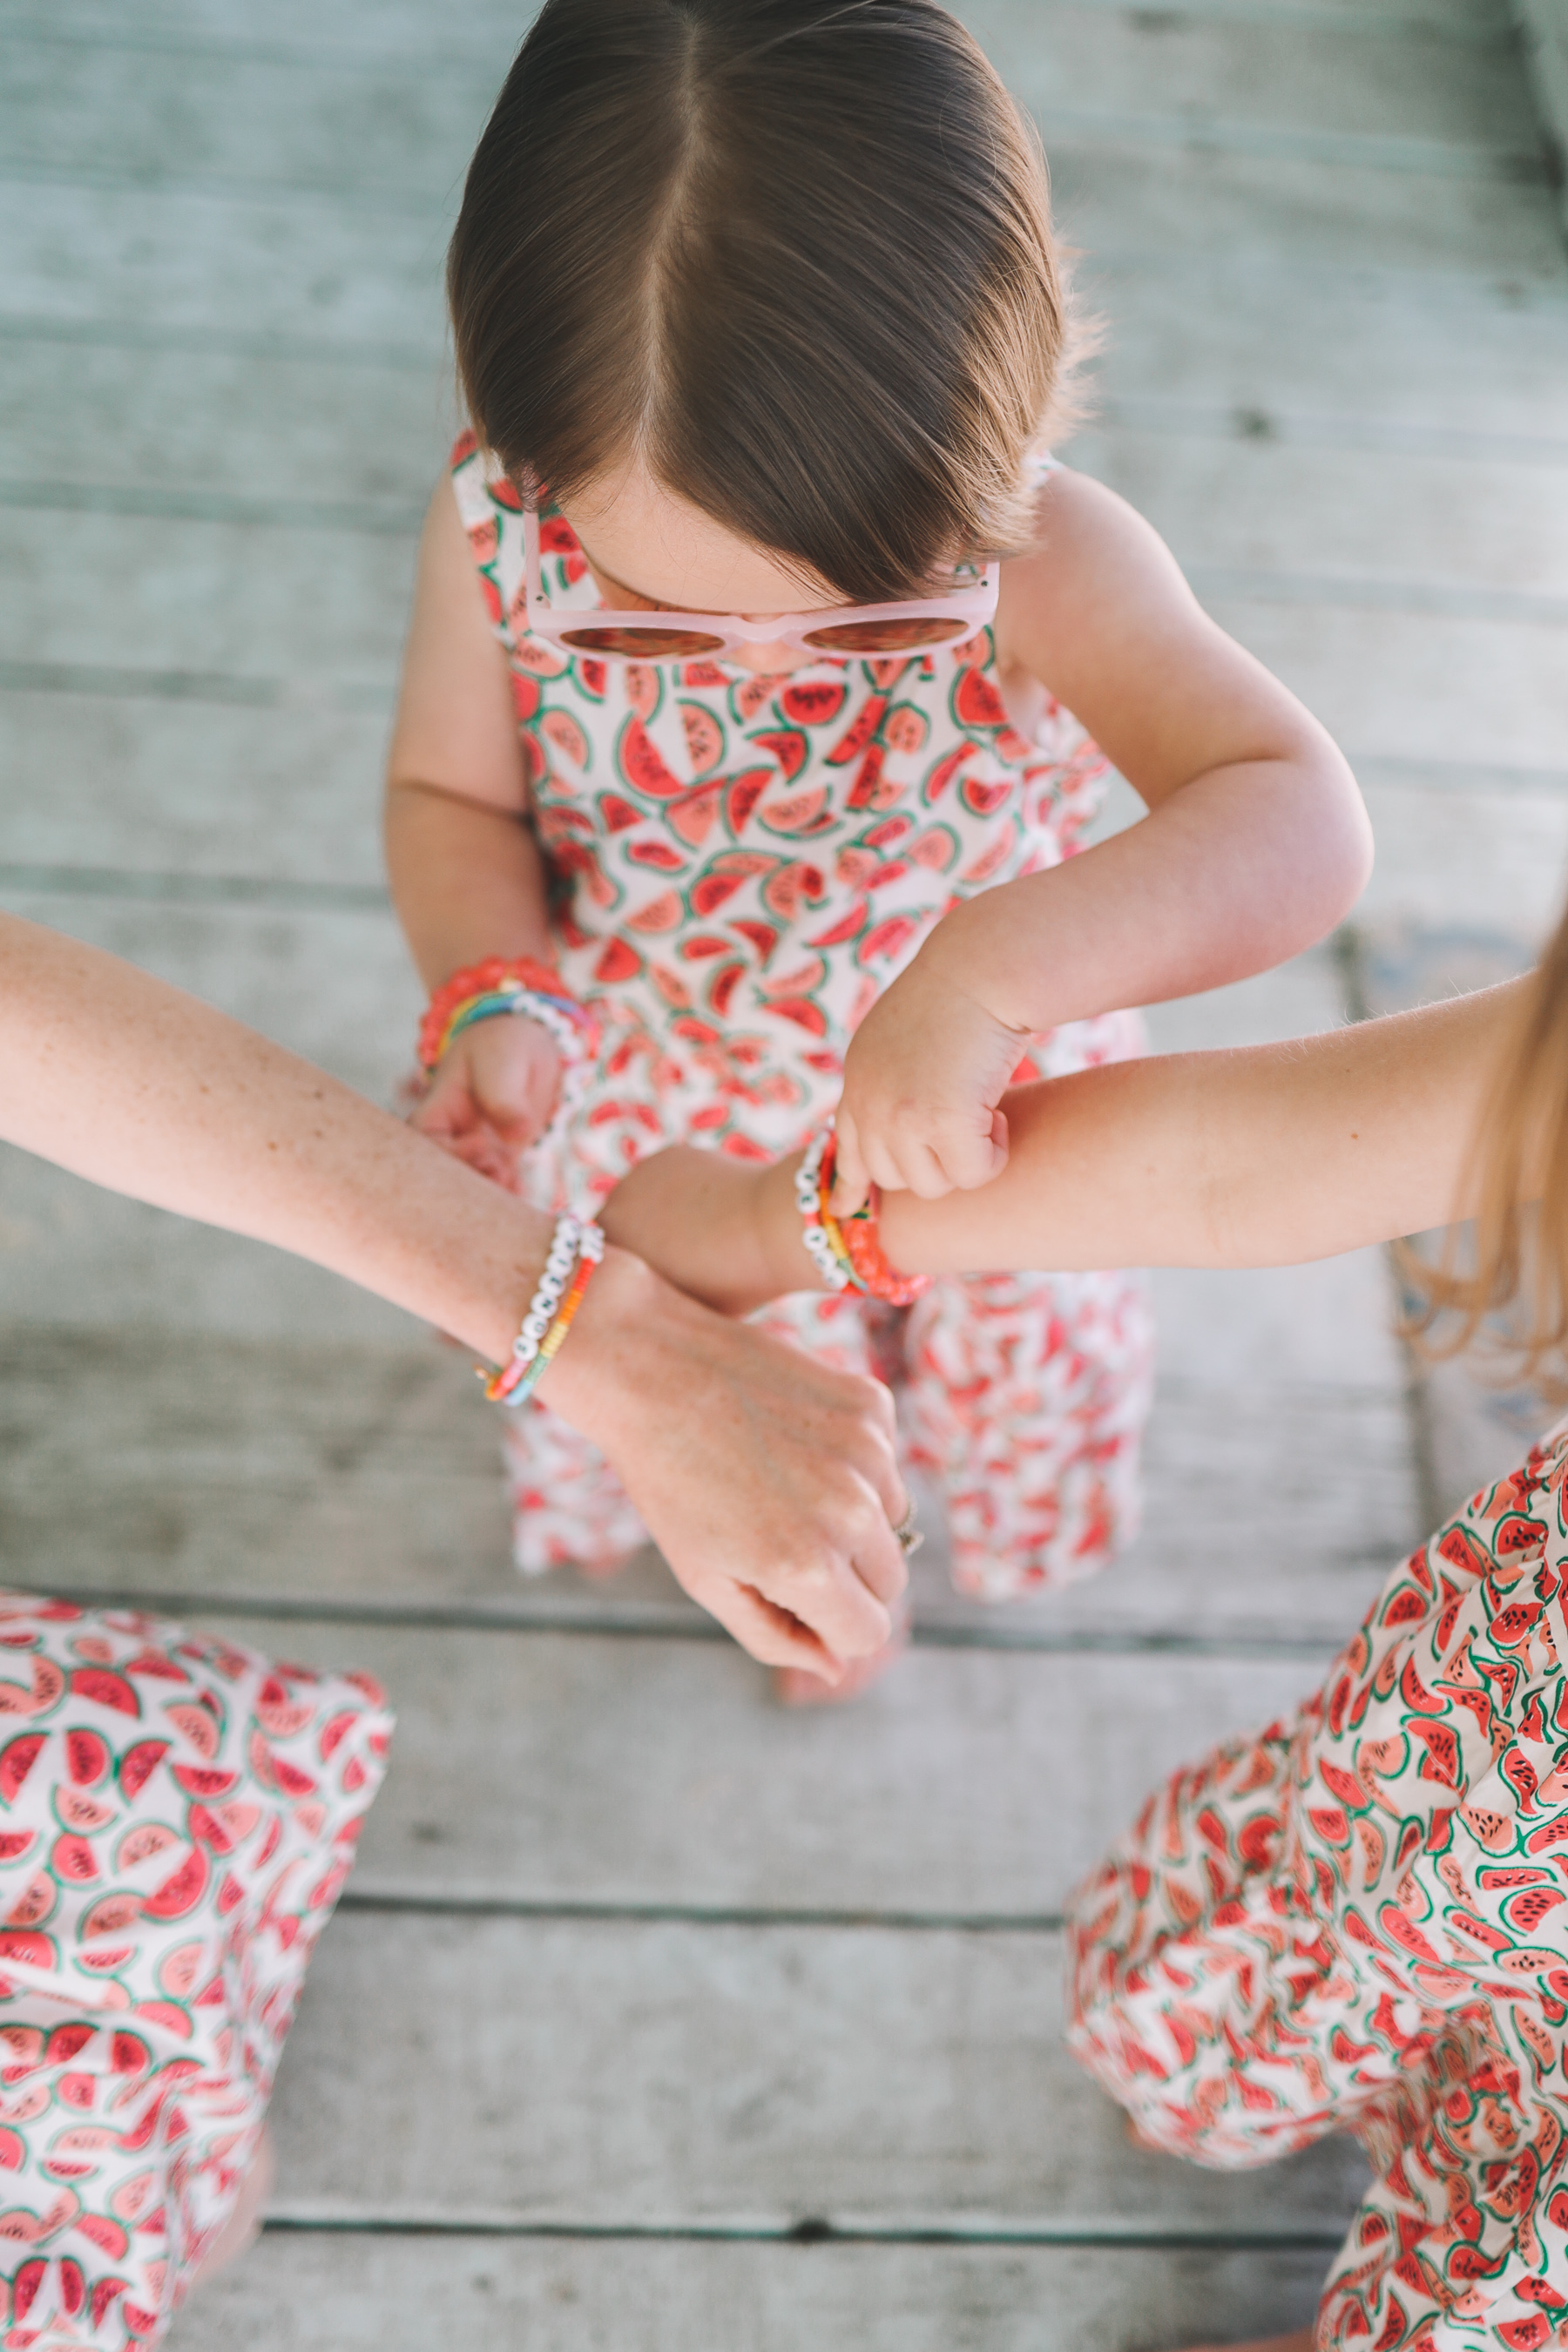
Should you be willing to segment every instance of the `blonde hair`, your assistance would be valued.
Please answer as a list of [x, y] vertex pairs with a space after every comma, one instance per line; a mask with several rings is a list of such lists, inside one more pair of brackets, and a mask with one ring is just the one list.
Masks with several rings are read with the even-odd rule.
[[461, 386], [477, 432], [523, 496], [564, 499], [631, 457], [726, 528], [861, 603], [915, 593], [954, 558], [1020, 553], [1036, 535], [1028, 455], [1057, 421], [1068, 360], [1068, 298], [1052, 237], [1047, 174], [1037, 136], [972, 37], [935, 0], [546, 0], [516, 59], [472, 162], [448, 257], [447, 286]]
[[[1458, 1265], [1463, 1234], [1450, 1230], [1435, 1265], [1405, 1247], [1401, 1265], [1422, 1303], [1408, 1327], [1429, 1353], [1449, 1355], [1472, 1343], [1489, 1318], [1511, 1308], [1504, 1332], [1493, 1336], [1513, 1371], [1558, 1401], [1568, 1396], [1568, 917], [1565, 912], [1517, 1010], [1471, 1149], [1465, 1196], [1476, 1201], [1469, 1265]], [[1453, 1328], [1434, 1339], [1433, 1325], [1439, 1315], [1458, 1318]]]

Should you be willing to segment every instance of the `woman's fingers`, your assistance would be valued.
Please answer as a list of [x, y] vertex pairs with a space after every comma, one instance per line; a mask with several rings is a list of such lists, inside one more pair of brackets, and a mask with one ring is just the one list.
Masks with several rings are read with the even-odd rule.
[[805, 1624], [752, 1588], [732, 1583], [715, 1591], [710, 1612], [750, 1654], [766, 1665], [803, 1668], [835, 1685], [841, 1679], [844, 1667]]

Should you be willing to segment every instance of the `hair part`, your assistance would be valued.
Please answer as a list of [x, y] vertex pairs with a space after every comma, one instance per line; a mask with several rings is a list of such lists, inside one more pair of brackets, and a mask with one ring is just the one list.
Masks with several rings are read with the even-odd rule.
[[[1494, 1318], [1508, 1318], [1488, 1334], [1489, 1347], [1512, 1378], [1531, 1381], [1554, 1401], [1568, 1398], [1568, 917], [1565, 911], [1524, 993], [1474, 1138], [1463, 1196], [1477, 1202], [1471, 1229], [1450, 1228], [1435, 1265], [1402, 1244], [1401, 1265], [1420, 1303], [1407, 1320], [1406, 1329], [1428, 1355], [1450, 1356], [1470, 1345]], [[1439, 1339], [1433, 1335], [1437, 1317], [1458, 1318]]]
[[1026, 457], [1058, 417], [1068, 358], [1068, 298], [1051, 233], [1047, 173], [1037, 137], [973, 40], [935, 0], [547, 0], [516, 59], [471, 163], [447, 269], [460, 383], [475, 428], [522, 494], [570, 499], [589, 482], [632, 461], [732, 532], [859, 602], [918, 593], [945, 562], [1019, 552], [1034, 537]]

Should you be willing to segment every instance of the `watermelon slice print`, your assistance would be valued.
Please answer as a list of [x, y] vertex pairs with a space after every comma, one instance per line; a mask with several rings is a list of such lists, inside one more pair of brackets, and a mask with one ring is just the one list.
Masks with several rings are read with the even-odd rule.
[[809, 754], [808, 738], [798, 728], [762, 731], [748, 738], [753, 746], [772, 753], [785, 782], [793, 782], [805, 766]]
[[0, 1753], [0, 1799], [8, 1806], [13, 1803], [45, 1743], [45, 1735], [29, 1732], [14, 1738]]
[[733, 686], [729, 693], [732, 718], [742, 727], [747, 726], [773, 704], [780, 681], [777, 677], [753, 676]]
[[634, 714], [626, 722], [620, 736], [617, 752], [619, 772], [632, 788], [651, 797], [668, 799], [687, 789], [687, 781], [674, 775], [647, 735], [642, 718]]
[[836, 766], [847, 765], [858, 759], [875, 736], [888, 707], [888, 698], [884, 695], [869, 697], [844, 735], [826, 754], [827, 764]]
[[622, 674], [626, 701], [632, 711], [646, 722], [657, 714], [663, 698], [663, 683], [658, 668], [648, 665], [629, 664], [623, 666]]
[[611, 835], [632, 828], [643, 822], [642, 813], [631, 803], [615, 793], [604, 793], [599, 795], [598, 804], [601, 824], [605, 833]]
[[999, 692], [983, 669], [970, 665], [961, 669], [953, 689], [952, 701], [953, 715], [961, 726], [986, 730], [1007, 725], [1008, 715]]
[[629, 859], [639, 866], [668, 872], [679, 872], [685, 869], [688, 860], [667, 842], [657, 840], [647, 840], [629, 845], [626, 854]]
[[700, 704], [682, 700], [679, 709], [694, 776], [700, 777], [719, 764], [724, 756], [725, 741], [723, 730], [716, 718]]
[[835, 682], [805, 682], [786, 686], [779, 698], [780, 707], [784, 716], [795, 726], [807, 728], [827, 724], [837, 718], [843, 708], [847, 694], [844, 683]]
[[773, 772], [764, 767], [746, 770], [730, 782], [724, 795], [725, 820], [731, 836], [737, 839], [741, 836], [763, 792], [773, 782]]
[[588, 742], [580, 725], [568, 712], [553, 707], [546, 712], [541, 723], [542, 730], [547, 740], [566, 762], [584, 772], [590, 764], [590, 751]]
[[667, 820], [671, 829], [691, 848], [700, 848], [718, 821], [721, 786], [715, 782], [671, 803], [667, 812]]
[[835, 822], [827, 807], [826, 787], [819, 786], [763, 805], [759, 813], [762, 823], [772, 832], [800, 836], [822, 830]]
[[929, 736], [929, 721], [917, 704], [904, 702], [896, 706], [889, 711], [883, 731], [886, 743], [891, 751], [901, 755], [911, 756], [922, 750]]

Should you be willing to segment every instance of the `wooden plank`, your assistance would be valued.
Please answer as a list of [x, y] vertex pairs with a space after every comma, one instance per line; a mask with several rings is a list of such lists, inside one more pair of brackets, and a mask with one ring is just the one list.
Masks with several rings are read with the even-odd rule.
[[[1352, 238], [1317, 262], [1289, 267], [1268, 251], [1173, 252], [1168, 234], [1145, 258], [1113, 249], [1082, 265], [1085, 297], [1112, 320], [1107, 386], [1258, 408], [1318, 409], [1488, 430], [1559, 435], [1568, 310], [1561, 282], [1520, 274], [1489, 279], [1435, 267], [1411, 271], [1374, 268]], [[270, 337], [300, 352], [390, 350], [433, 369], [441, 351], [440, 229], [437, 223], [302, 193], [267, 198], [16, 184], [5, 190], [0, 215], [0, 319], [196, 336], [204, 348], [265, 349]]]
[[1309, 2325], [1328, 2261], [1313, 2252], [994, 2246], [771, 2245], [732, 2242], [443, 2238], [273, 2231], [234, 2271], [205, 2290], [170, 2331], [167, 2352], [427, 2352], [434, 2326], [452, 2343], [524, 2346], [534, 2352], [819, 2352], [826, 2344], [853, 2344], [858, 2352], [1118, 2352], [1131, 2342], [1232, 2341]]
[[1562, 271], [1561, 235], [1550, 193], [1534, 181], [1435, 176], [1378, 170], [1343, 159], [1331, 166], [1278, 154], [1266, 158], [1212, 148], [1197, 152], [1068, 135], [1058, 118], [1048, 145], [1053, 198], [1061, 233], [1071, 247], [1104, 258], [1160, 251], [1272, 259], [1276, 266], [1308, 266], [1342, 254], [1348, 268], [1428, 268], [1551, 278]]
[[341, 683], [389, 712], [412, 588], [415, 537], [331, 529], [308, 530], [100, 514], [61, 515], [0, 509], [0, 642], [9, 663], [77, 666], [86, 670], [198, 672], [269, 682], [283, 698], [307, 700]]
[[84, 346], [43, 334], [7, 340], [0, 379], [0, 483], [88, 486], [253, 500], [317, 501], [330, 508], [362, 503], [374, 514], [422, 509], [455, 435], [455, 399], [448, 373], [435, 362], [426, 369], [292, 356]]
[[[357, 1348], [353, 1294], [287, 1289], [287, 1267], [266, 1262], [248, 1293], [226, 1264], [213, 1265], [192, 1234], [182, 1255], [145, 1269], [119, 1328], [95, 1326], [47, 1299], [7, 1343], [5, 1418], [11, 1475], [0, 1524], [0, 1571], [16, 1582], [98, 1595], [153, 1594], [178, 1609], [255, 1601], [298, 1611], [323, 1599], [369, 1612], [478, 1610], [512, 1622], [681, 1629], [693, 1613], [652, 1554], [609, 1584], [565, 1572], [524, 1583], [513, 1574], [494, 1424], [469, 1388], [467, 1368], [428, 1344]], [[1104, 1576], [1071, 1591], [993, 1610], [958, 1601], [946, 1588], [939, 1518], [916, 1574], [919, 1622], [943, 1642], [1287, 1643], [1310, 1658], [1337, 1645], [1422, 1525], [1400, 1392], [1345, 1383], [1340, 1392], [1269, 1377], [1262, 1333], [1226, 1328], [1225, 1298], [1207, 1305], [1221, 1352], [1259, 1364], [1256, 1379], [1162, 1385], [1146, 1451], [1144, 1531]], [[258, 1341], [245, 1327], [289, 1315], [299, 1328], [291, 1343]], [[78, 1231], [77, 1262], [98, 1263], [88, 1227]]]
[[1349, 449], [1334, 453], [1271, 441], [1187, 439], [1117, 425], [1081, 435], [1073, 443], [1070, 461], [1126, 497], [1163, 534], [1183, 564], [1250, 567], [1300, 578], [1477, 586], [1568, 599], [1568, 449], [1561, 467], [1477, 461], [1411, 451]]
[[[0, 511], [0, 641], [26, 684], [34, 664], [94, 672], [217, 675], [292, 700], [349, 697], [353, 707], [390, 708], [413, 566], [413, 539], [86, 514], [63, 519], [32, 510]], [[1568, 682], [1562, 600], [1519, 607], [1520, 617], [1490, 617], [1483, 599], [1470, 611], [1420, 610], [1424, 583], [1369, 583], [1352, 572], [1289, 575], [1215, 569], [1195, 578], [1215, 616], [1308, 701], [1352, 752], [1559, 767], [1568, 730]], [[111, 628], [83, 627], [83, 580], [114, 581]]]
[[856, 2231], [1008, 2228], [1250, 2232], [1342, 2228], [1365, 2174], [1358, 2150], [1341, 2139], [1254, 2176], [1210, 2172], [1131, 2148], [1121, 2116], [1060, 2044], [1060, 1938], [1051, 1934], [784, 1927], [345, 1912], [318, 1952], [273, 2108], [280, 2158], [276, 2210], [319, 2221], [786, 2229], [808, 2218]]
[[263, 199], [214, 191], [100, 190], [16, 182], [0, 185], [0, 317], [64, 323], [89, 320], [194, 335], [205, 345], [226, 339], [249, 351], [279, 337], [313, 352], [368, 344], [435, 366], [445, 331], [441, 285], [444, 231], [438, 221], [283, 189]]
[[1181, 114], [1199, 140], [1210, 122], [1352, 132], [1379, 139], [1407, 138], [1540, 151], [1520, 58], [1502, 43], [1482, 48], [1357, 35], [1342, 21], [1320, 29], [1293, 19], [1221, 20], [1173, 11], [1056, 6], [1047, 13], [970, 0], [965, 17], [1012, 88], [1049, 123], [1053, 107]]
[[350, 196], [365, 191], [423, 212], [438, 212], [467, 166], [510, 60], [504, 50], [488, 66], [470, 57], [443, 58], [438, 49], [414, 60], [330, 49], [298, 58], [240, 48], [229, 55], [200, 47], [179, 54], [110, 37], [86, 44], [23, 35], [5, 37], [5, 72], [0, 89], [0, 171], [17, 173], [42, 166], [53, 180], [106, 181], [322, 189]]
[[[1321, 1682], [1334, 1649], [1314, 1658], [960, 1651], [921, 1644], [855, 1706], [794, 1712], [770, 1704], [764, 1673], [729, 1642], [525, 1630], [430, 1630], [302, 1618], [281, 1626], [246, 1613], [216, 1617], [231, 1637], [318, 1665], [370, 1670], [385, 1685], [399, 1719], [393, 1764], [362, 1844], [354, 1899], [441, 1906], [514, 1905], [945, 1923], [1047, 1923], [1158, 1783], [1220, 1741], [1292, 1713]], [[1110, 1583], [1101, 1591], [1101, 1633], [1115, 1643], [1118, 1616]], [[199, 1621], [215, 1622], [215, 1594]]]
[[[9, 164], [44, 163], [54, 175], [272, 182], [395, 192], [439, 203], [463, 168], [486, 118], [507, 59], [487, 70], [463, 53], [409, 60], [325, 50], [300, 61], [195, 48], [176, 58], [110, 36], [89, 45], [29, 37], [11, 35], [0, 114], [0, 153]], [[1386, 143], [1404, 141], [1538, 156], [1538, 134], [1520, 58], [1507, 43], [1473, 47], [1393, 41], [1283, 22], [1229, 22], [1160, 12], [1057, 6], [1045, 16], [978, 5], [968, 18], [1001, 71], [1050, 127], [1052, 111], [1179, 115], [1195, 141], [1238, 125], [1289, 137], [1314, 130]]]
[[1553, 778], [1541, 789], [1443, 790], [1363, 775], [1363, 782], [1379, 848], [1372, 881], [1357, 909], [1357, 920], [1380, 928], [1414, 925], [1438, 929], [1479, 921], [1532, 945], [1541, 942], [1560, 917], [1568, 874], [1568, 792]]
[[[373, 895], [385, 888], [376, 814], [384, 761], [386, 722], [381, 714], [296, 707], [258, 709], [129, 697], [14, 691], [0, 694], [0, 770], [8, 781], [0, 833], [0, 868], [60, 868], [86, 872], [89, 887], [111, 891], [116, 871], [128, 877], [170, 876], [184, 888], [229, 877]], [[26, 873], [11, 872], [0, 886], [9, 891], [27, 887]], [[60, 905], [44, 919], [68, 921]]]
[[1362, 755], [1494, 763], [1559, 773], [1568, 730], [1568, 631], [1562, 627], [1322, 604], [1242, 603], [1212, 594], [1205, 601], [1215, 618], [1300, 697], [1328, 727], [1353, 761]]
[[[327, 536], [411, 528], [441, 470], [453, 419], [447, 386], [410, 371], [287, 360], [258, 365], [224, 354], [152, 353], [26, 341], [16, 346], [0, 396], [0, 499], [48, 502], [58, 484], [61, 515], [31, 525], [68, 546], [79, 524], [70, 507], [139, 499], [146, 516], [120, 518], [126, 530], [150, 522], [149, 561], [158, 563], [159, 497], [208, 530], [226, 515], [304, 528], [316, 517]], [[1467, 582], [1561, 596], [1568, 587], [1568, 436], [1558, 466], [1416, 448], [1327, 448], [1279, 436], [1264, 423], [1253, 436], [1175, 433], [1120, 422], [1093, 424], [1071, 440], [1070, 462], [1105, 480], [1149, 516], [1184, 561], [1384, 579]]]
[[1488, 433], [1562, 436], [1562, 384], [1568, 371], [1568, 288], [1560, 271], [1550, 280], [1513, 272], [1487, 280], [1436, 268], [1409, 273], [1359, 265], [1353, 247], [1286, 268], [1269, 254], [1086, 255], [1079, 271], [1083, 299], [1110, 322], [1101, 377], [1109, 394], [1135, 396], [1157, 386], [1165, 396], [1268, 414], [1277, 408]]

